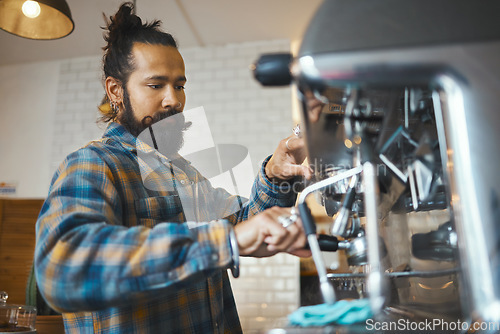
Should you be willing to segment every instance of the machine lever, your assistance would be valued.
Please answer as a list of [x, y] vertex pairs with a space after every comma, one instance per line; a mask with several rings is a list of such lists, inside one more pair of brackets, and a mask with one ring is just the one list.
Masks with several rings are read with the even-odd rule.
[[326, 268], [324, 263], [316, 234], [316, 227], [310, 210], [305, 202], [298, 203], [298, 207], [304, 229], [312, 255], [317, 271], [320, 283], [320, 288], [325, 304], [334, 304], [336, 299], [335, 292], [327, 276]]

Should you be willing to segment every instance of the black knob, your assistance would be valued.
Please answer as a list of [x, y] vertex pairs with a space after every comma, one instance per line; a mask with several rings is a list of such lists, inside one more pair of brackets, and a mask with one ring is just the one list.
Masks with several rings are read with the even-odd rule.
[[292, 55], [289, 53], [276, 53], [272, 54], [265, 54], [261, 56], [253, 66], [254, 78], [264, 86], [287, 86], [292, 82], [292, 78], [289, 67], [292, 60]]
[[318, 243], [320, 247], [321, 251], [330, 251], [330, 252], [339, 250], [338, 249], [339, 243], [338, 239], [334, 236], [322, 234], [320, 234], [316, 237], [318, 238]]

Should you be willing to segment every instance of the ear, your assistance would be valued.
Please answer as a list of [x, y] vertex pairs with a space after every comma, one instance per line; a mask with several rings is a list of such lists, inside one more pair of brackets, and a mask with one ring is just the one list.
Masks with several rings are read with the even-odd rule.
[[106, 93], [110, 101], [110, 102], [114, 102], [120, 105], [123, 103], [123, 87], [120, 81], [110, 76], [106, 78], [105, 83], [105, 87]]

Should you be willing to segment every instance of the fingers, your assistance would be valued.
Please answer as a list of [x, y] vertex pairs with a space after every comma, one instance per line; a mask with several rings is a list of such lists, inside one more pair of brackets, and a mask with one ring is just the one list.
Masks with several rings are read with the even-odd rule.
[[299, 234], [298, 228], [296, 224], [292, 224], [291, 226], [284, 228], [286, 227], [281, 226], [280, 230], [280, 234], [276, 234], [266, 237], [265, 241], [268, 245], [268, 250], [273, 251], [280, 251], [278, 252], [288, 251], [297, 241]]
[[295, 176], [304, 176], [309, 179], [312, 174], [309, 167], [303, 166], [301, 165], [304, 161], [306, 157], [305, 143], [303, 138], [300, 138], [295, 135], [290, 136], [281, 140], [279, 145], [271, 158], [265, 166], [265, 172], [268, 178], [277, 183], [293, 178]]
[[234, 228], [235, 233], [238, 244], [240, 255], [256, 256], [257, 257], [269, 256], [273, 255], [278, 251], [269, 251], [265, 248], [267, 247], [266, 238], [269, 238], [269, 242], [273, 243], [280, 242], [286, 233], [282, 226], [276, 222], [278, 214], [276, 208], [271, 208], [256, 215], [248, 220], [236, 225]]
[[288, 137], [284, 139], [283, 138], [284, 145], [287, 150], [291, 152], [298, 150], [304, 149], [305, 147], [305, 142], [303, 138], [300, 138], [294, 135], [292, 135]]
[[[241, 255], [246, 255], [259, 257], [275, 255], [278, 252], [288, 252], [305, 247], [306, 241], [306, 237], [300, 219], [297, 214], [293, 215], [290, 208], [274, 207], [264, 211], [246, 221], [236, 225], [234, 229]], [[293, 223], [285, 227], [279, 222], [291, 216], [295, 216]]]
[[[265, 242], [268, 243], [268, 250], [273, 251], [288, 251], [304, 247], [306, 242], [306, 237], [300, 219], [296, 213], [291, 212], [292, 209], [288, 208], [274, 208], [272, 212], [274, 219], [272, 223], [269, 226], [271, 234], [266, 237]], [[291, 220], [294, 222], [290, 224]], [[279, 221], [283, 221], [283, 223]]]
[[288, 228], [284, 227], [280, 221], [281, 217], [285, 218], [290, 216], [290, 210], [277, 207], [274, 207], [265, 211], [268, 215], [269, 219], [266, 226], [267, 230], [267, 234], [264, 240], [268, 245], [273, 246], [267, 249], [274, 250], [283, 251], [285, 246], [292, 241], [293, 237], [293, 233], [294, 228], [290, 225]]

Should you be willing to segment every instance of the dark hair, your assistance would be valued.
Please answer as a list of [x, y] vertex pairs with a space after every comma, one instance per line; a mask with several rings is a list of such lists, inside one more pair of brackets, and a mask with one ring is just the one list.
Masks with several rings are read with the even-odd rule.
[[[171, 34], [162, 31], [160, 28], [161, 20], [155, 20], [149, 23], [147, 22], [143, 24], [141, 19], [133, 13], [134, 5], [130, 2], [126, 2], [121, 5], [118, 11], [115, 15], [105, 19], [106, 25], [103, 29], [107, 30], [103, 36], [107, 44], [103, 48], [104, 52], [103, 61], [104, 80], [108, 77], [112, 77], [119, 81], [125, 90], [130, 75], [134, 69], [134, 60], [132, 56], [132, 46], [137, 42], [155, 45], [158, 44], [178, 48], [177, 43]], [[116, 114], [112, 112], [108, 113], [102, 110], [106, 108], [99, 108], [102, 114], [101, 121], [107, 122], [115, 118]]]

